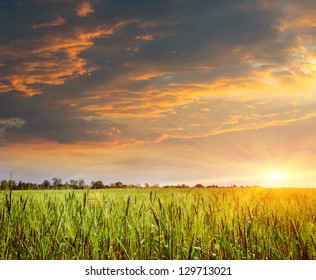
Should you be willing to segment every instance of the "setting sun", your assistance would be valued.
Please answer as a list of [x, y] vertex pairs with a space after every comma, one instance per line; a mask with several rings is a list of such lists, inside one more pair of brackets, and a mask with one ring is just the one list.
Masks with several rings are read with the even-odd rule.
[[274, 171], [269, 174], [269, 179], [272, 181], [281, 182], [279, 181], [284, 181], [285, 177], [286, 177], [284, 172], [276, 171]]
[[265, 173], [265, 186], [270, 187], [283, 187], [288, 186], [289, 182], [289, 172], [287, 172], [283, 170], [271, 170]]

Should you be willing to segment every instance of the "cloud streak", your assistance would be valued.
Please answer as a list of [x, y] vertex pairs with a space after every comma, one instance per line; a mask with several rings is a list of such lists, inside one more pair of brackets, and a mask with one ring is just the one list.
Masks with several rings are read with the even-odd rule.
[[35, 29], [49, 27], [59, 26], [65, 24], [66, 20], [61, 17], [59, 17], [54, 20], [49, 22], [41, 23], [33, 25], [32, 28]]

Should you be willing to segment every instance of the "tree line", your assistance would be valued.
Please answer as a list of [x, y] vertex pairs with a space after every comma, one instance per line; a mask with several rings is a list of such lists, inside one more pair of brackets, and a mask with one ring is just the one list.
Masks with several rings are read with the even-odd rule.
[[[33, 183], [25, 182], [21, 181], [17, 182], [14, 180], [0, 180], [0, 190], [51, 190], [74, 189], [113, 189], [142, 188], [179, 188], [183, 189], [186, 188], [190, 188], [190, 186], [186, 184], [168, 185], [161, 186], [158, 184], [151, 184], [145, 183], [144, 185], [138, 184], [125, 184], [121, 182], [117, 182], [108, 184], [104, 184], [102, 180], [93, 181], [89, 184], [85, 183], [84, 179], [74, 179], [67, 181], [63, 183], [61, 178], [54, 177], [52, 180], [45, 180], [41, 183]], [[195, 188], [221, 188], [225, 187], [234, 188], [240, 187], [238, 188], [250, 187], [248, 186], [242, 186], [232, 185], [228, 186], [208, 185], [204, 185], [199, 183], [193, 186]], [[257, 186], [250, 186], [253, 187], [259, 187]]]

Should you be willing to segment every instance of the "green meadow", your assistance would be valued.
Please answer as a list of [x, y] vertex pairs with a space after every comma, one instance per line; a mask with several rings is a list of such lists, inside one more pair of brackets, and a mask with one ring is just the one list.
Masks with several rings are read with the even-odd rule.
[[271, 260], [316, 259], [316, 189], [215, 188], [205, 189], [189, 188], [191, 189], [124, 189], [78, 190], [14, 191], [0, 191], [0, 259], [61, 260], [67, 259], [86, 260], [90, 259], [121, 260], [190, 260], [194, 259], [245, 260]]

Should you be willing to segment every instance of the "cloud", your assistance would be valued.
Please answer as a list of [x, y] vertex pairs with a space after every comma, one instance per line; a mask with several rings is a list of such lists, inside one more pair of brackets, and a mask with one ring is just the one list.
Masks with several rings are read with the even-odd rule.
[[0, 119], [0, 127], [11, 128], [15, 127], [17, 128], [21, 128], [25, 123], [25, 121], [21, 119], [17, 118], [10, 118], [8, 119]]
[[252, 130], [259, 130], [271, 127], [285, 127], [297, 123], [304, 123], [310, 121], [315, 121], [316, 117], [315, 104], [316, 101], [315, 94], [309, 97], [303, 97], [298, 94], [296, 96], [286, 97], [279, 96], [272, 99], [265, 99], [260, 98], [244, 101], [237, 98], [218, 97], [214, 96], [213, 98], [203, 97], [201, 99], [191, 103], [175, 107], [173, 113], [166, 113], [162, 119], [157, 118], [145, 123], [140, 120], [122, 119], [121, 124], [127, 123], [135, 129], [134, 133], [148, 139], [164, 141], [169, 141], [168, 139], [188, 140], [191, 139], [208, 138], [213, 136], [235, 132], [244, 132]]
[[43, 85], [59, 85], [70, 79], [83, 75], [88, 75], [94, 70], [93, 66], [88, 66], [86, 60], [79, 55], [94, 44], [94, 40], [98, 38], [109, 36], [119, 28], [120, 24], [110, 27], [98, 27], [91, 31], [87, 31], [82, 28], [71, 28], [60, 34], [43, 34], [40, 38], [21, 41], [14, 41], [1, 48], [0, 52], [6, 56], [3, 68], [5, 69], [0, 79], [0, 92], [6, 92], [10, 90], [17, 90], [23, 92], [29, 96], [42, 93], [42, 89]]
[[[1, 47], [0, 78], [0, 118], [25, 120], [25, 124], [19, 129], [6, 130], [6, 137], [17, 142], [24, 138], [39, 138], [66, 143], [90, 141], [110, 143], [151, 143], [171, 138], [203, 137], [228, 132], [282, 125], [312, 117], [314, 113], [288, 115], [276, 111], [268, 113], [268, 106], [261, 110], [262, 120], [250, 110], [258, 107], [257, 103], [281, 95], [288, 107], [287, 112], [292, 112], [291, 97], [300, 94], [308, 95], [314, 92], [315, 62], [313, 19], [314, 11], [310, 2], [305, 1], [298, 3], [291, 1], [282, 9], [274, 4], [244, 0], [237, 3], [230, 1], [202, 1], [198, 4], [194, 1], [136, 1], [116, 0], [112, 1], [84, 1], [79, 5], [73, 1], [58, 1], [51, 4], [34, 1], [34, 7], [21, 3], [13, 7], [19, 21], [12, 23], [9, 11], [5, 11], [0, 19], [5, 26], [12, 24], [12, 28], [0, 31], [0, 39], [4, 42]], [[210, 97], [206, 104], [197, 109], [195, 101]], [[227, 98], [227, 106], [221, 105], [219, 97]], [[28, 11], [29, 17], [22, 16], [24, 8]], [[12, 104], [10, 111], [5, 107]], [[214, 110], [217, 106], [223, 110]]]
[[32, 27], [33, 29], [49, 27], [59, 26], [65, 24], [65, 22], [66, 22], [64, 18], [60, 17], [59, 17], [54, 20], [49, 22], [42, 23], [33, 25]]
[[77, 7], [76, 12], [79, 17], [85, 17], [94, 12], [94, 11], [91, 5], [88, 1], [85, 1], [83, 2]]
[[152, 72], [154, 73], [149, 73], [143, 74], [139, 76], [135, 76], [130, 78], [131, 80], [142, 81], [151, 80], [158, 77], [165, 77], [170, 74], [173, 74], [170, 72]]
[[154, 35], [148, 34], [144, 35], [139, 35], [135, 37], [135, 39], [140, 40], [148, 41], [152, 41], [154, 39], [153, 36]]
[[0, 118], [0, 145], [3, 145], [6, 141], [7, 132], [13, 129], [19, 129], [25, 125], [25, 121], [21, 119], [17, 118]]

